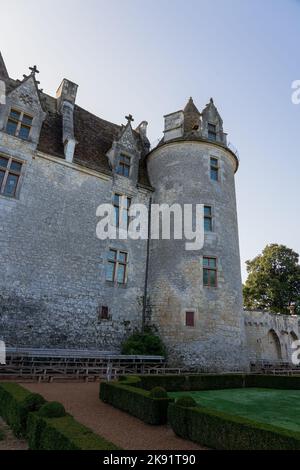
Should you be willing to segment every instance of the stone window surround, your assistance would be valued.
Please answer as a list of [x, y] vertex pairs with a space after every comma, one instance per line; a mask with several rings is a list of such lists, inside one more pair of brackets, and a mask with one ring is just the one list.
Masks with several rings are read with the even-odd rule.
[[12, 160], [13, 161], [14, 161], [21, 164], [21, 169], [16, 189], [15, 194], [14, 196], [9, 196], [2, 193], [0, 193], [0, 197], [3, 198], [14, 201], [19, 199], [23, 178], [24, 178], [25, 166], [27, 162], [19, 157], [16, 157], [12, 155], [10, 155], [4, 152], [0, 151], [0, 157], [3, 157], [9, 160], [8, 169]]
[[[214, 155], [210, 154], [209, 157], [209, 171], [210, 181], [214, 183], [220, 183], [221, 181], [220, 173], [221, 167], [220, 162], [220, 158]], [[217, 180], [215, 180], [211, 177], [211, 173], [212, 169], [217, 170], [218, 176]], [[217, 160], [218, 163], [217, 166], [216, 166], [212, 164], [212, 160]]]
[[[208, 140], [212, 141], [213, 142], [217, 141], [217, 139], [218, 131], [217, 126], [218, 128], [217, 123], [209, 122], [207, 124], [207, 136]], [[210, 138], [210, 134], [211, 135], [215, 136], [212, 138]]]
[[[204, 203], [204, 219], [206, 218], [210, 218], [211, 220], [211, 230], [209, 231], [205, 231], [205, 228], [204, 231], [205, 235], [209, 234], [214, 233], [215, 229], [215, 213], [213, 204], [209, 203]], [[211, 213], [210, 216], [206, 216], [205, 213], [205, 207], [209, 207], [211, 209]], [[205, 220], [204, 222], [204, 228], [205, 226]]]
[[[123, 178], [130, 179], [132, 175], [132, 167], [133, 167], [132, 163], [133, 159], [132, 155], [129, 154], [129, 152], [121, 150], [119, 153], [117, 160], [117, 164], [115, 170], [116, 175]], [[119, 167], [120, 161], [120, 160], [122, 156], [123, 156], [130, 159], [129, 169], [129, 173], [128, 176], [123, 175], [118, 173], [117, 168]]]
[[[112, 261], [109, 261], [108, 255], [106, 258], [105, 269], [105, 280], [107, 284], [115, 287], [119, 287], [123, 288], [127, 287], [128, 277], [128, 268], [129, 264], [128, 262], [129, 254], [126, 250], [120, 249], [111, 246], [109, 247], [108, 248], [107, 253], [111, 252], [112, 251], [116, 252], [116, 258], [114, 264], [113, 280], [110, 280], [106, 278], [107, 275], [106, 268], [108, 265], [108, 263], [112, 263]], [[117, 277], [118, 269], [118, 265], [121, 264], [125, 266], [124, 281], [123, 283], [118, 282]], [[119, 253], [127, 254], [126, 255], [126, 259], [124, 263], [118, 261], [118, 257]]]
[[[30, 141], [33, 125], [34, 120], [34, 116], [20, 107], [19, 106], [11, 105], [8, 111], [7, 118], [5, 121], [4, 129], [7, 134], [11, 136], [22, 140], [26, 142]], [[20, 113], [20, 118], [18, 121], [16, 134], [11, 134], [6, 131], [8, 123], [8, 122], [11, 118], [11, 111], [14, 111], [13, 110]], [[22, 123], [23, 117], [25, 115], [31, 117], [32, 119], [31, 125], [24, 123], [26, 127], [30, 128], [30, 132], [29, 133], [28, 138], [24, 139], [26, 138], [19, 137], [19, 134]]]
[[[204, 280], [202, 276], [203, 282], [203, 287], [210, 289], [217, 289], [218, 287], [218, 261], [219, 261], [217, 256], [209, 255], [204, 254], [202, 258], [202, 265], [203, 277], [204, 275], [204, 271], [205, 269], [210, 270], [214, 270], [216, 273], [216, 285], [212, 285], [208, 284], [209, 285], [204, 284]], [[206, 259], [214, 259], [216, 262], [216, 268], [212, 268], [206, 267], [205, 268], [203, 260]]]
[[[194, 331], [198, 324], [198, 309], [194, 307], [188, 308], [185, 307], [181, 312], [182, 324], [183, 325], [185, 329], [189, 330]], [[193, 312], [194, 314], [194, 325], [192, 326], [187, 325], [186, 322], [186, 316], [187, 312]]]

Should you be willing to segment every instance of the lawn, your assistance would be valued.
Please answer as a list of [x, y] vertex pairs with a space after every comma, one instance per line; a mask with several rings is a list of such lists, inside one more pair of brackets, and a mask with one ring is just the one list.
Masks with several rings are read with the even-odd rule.
[[196, 402], [203, 407], [220, 411], [254, 420], [258, 422], [272, 424], [290, 430], [300, 432], [300, 390], [285, 390], [255, 388], [233, 389], [204, 391], [169, 392], [169, 395], [174, 398], [181, 396], [192, 396]]

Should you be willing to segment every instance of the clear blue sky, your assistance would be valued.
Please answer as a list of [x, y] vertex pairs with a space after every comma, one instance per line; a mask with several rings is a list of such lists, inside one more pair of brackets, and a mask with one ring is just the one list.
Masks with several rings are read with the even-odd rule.
[[285, 244], [300, 253], [300, 220], [299, 216], [300, 182], [300, 107], [291, 103], [291, 82], [300, 78], [300, 0], [151, 0], [146, 1], [128, 0], [12, 0], [1, 3], [1, 47], [10, 75], [20, 79], [30, 65], [37, 64], [40, 70], [41, 87], [53, 96], [63, 76], [79, 84], [78, 104], [104, 118], [117, 123], [124, 122], [124, 116], [129, 112], [134, 115], [136, 124], [145, 119], [149, 121], [150, 140], [154, 141], [161, 135], [163, 127], [163, 115], [182, 108], [190, 95], [200, 109], [213, 97], [223, 118], [225, 131], [229, 132], [229, 139], [240, 150], [241, 166], [236, 178], [243, 276], [245, 276], [244, 260], [255, 257], [267, 243], [275, 242]]

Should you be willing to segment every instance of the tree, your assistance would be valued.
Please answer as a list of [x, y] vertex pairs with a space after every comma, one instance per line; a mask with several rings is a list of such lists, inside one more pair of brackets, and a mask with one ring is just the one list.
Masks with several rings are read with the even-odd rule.
[[287, 314], [291, 313], [290, 306], [295, 305], [295, 313], [300, 314], [300, 273], [299, 256], [297, 253], [283, 245], [271, 244], [266, 246], [262, 253], [252, 260], [246, 262], [247, 267], [248, 277], [243, 287], [244, 303], [246, 308], [259, 310], [266, 309], [273, 312]]
[[122, 345], [122, 354], [131, 355], [153, 355], [166, 356], [166, 351], [165, 346], [160, 338], [149, 330], [146, 329], [145, 333], [136, 332], [131, 335]]

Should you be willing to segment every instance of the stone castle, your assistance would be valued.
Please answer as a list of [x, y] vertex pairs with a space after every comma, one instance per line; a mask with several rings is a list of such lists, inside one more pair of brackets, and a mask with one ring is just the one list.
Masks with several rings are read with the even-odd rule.
[[[11, 79], [0, 53], [0, 240], [1, 260], [0, 283], [0, 338], [10, 347], [94, 349], [117, 352], [126, 336], [149, 325], [154, 328], [166, 344], [170, 364], [194, 366], [207, 370], [246, 370], [250, 361], [267, 360], [291, 360], [291, 342], [299, 337], [298, 317], [243, 311], [235, 185], [235, 176], [239, 163], [236, 153], [228, 144], [222, 120], [212, 99], [200, 113], [191, 98], [183, 110], [166, 115], [163, 137], [155, 148], [151, 148], [147, 135], [147, 122], [143, 121], [134, 129], [132, 115], [127, 116], [125, 125], [117, 125], [95, 116], [76, 104], [77, 85], [64, 78], [54, 98], [39, 89], [36, 65], [20, 80]], [[99, 240], [96, 235], [97, 207], [104, 203], [113, 204], [115, 212], [122, 220], [128, 220], [129, 204], [204, 204], [205, 247], [199, 251], [186, 251], [184, 240]]]

